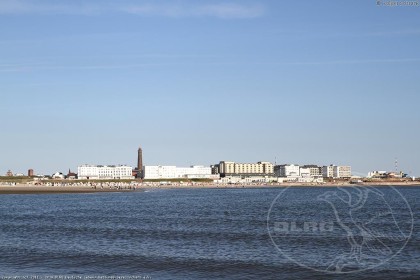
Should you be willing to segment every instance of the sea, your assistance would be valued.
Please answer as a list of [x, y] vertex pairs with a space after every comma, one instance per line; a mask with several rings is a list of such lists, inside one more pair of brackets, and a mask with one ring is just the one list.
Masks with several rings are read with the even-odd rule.
[[[344, 189], [327, 187], [257, 188], [153, 189], [116, 193], [0, 195], [0, 279], [420, 279], [420, 187], [375, 188], [375, 192], [354, 188]], [[351, 220], [337, 219], [339, 212], [332, 202], [333, 198], [350, 208]], [[390, 246], [389, 235], [381, 235], [377, 232], [382, 228], [400, 235]], [[354, 217], [356, 211], [370, 214], [364, 223]], [[369, 202], [366, 196], [381, 198]], [[369, 224], [374, 224], [374, 228], [368, 229]]]

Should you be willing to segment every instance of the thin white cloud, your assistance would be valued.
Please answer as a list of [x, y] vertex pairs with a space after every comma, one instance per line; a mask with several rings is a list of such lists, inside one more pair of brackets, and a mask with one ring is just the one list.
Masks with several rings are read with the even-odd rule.
[[0, 14], [13, 14], [17, 15], [26, 14], [75, 14], [84, 15], [95, 14], [106, 11], [103, 7], [99, 6], [94, 6], [86, 4], [76, 4], [61, 2], [61, 3], [45, 1], [41, 1], [13, 0], [0, 0]]
[[397, 30], [391, 31], [375, 32], [364, 34], [367, 36], [396, 36], [415, 35], [419, 35], [420, 33], [420, 29], [407, 29], [405, 30]]
[[221, 4], [203, 5], [162, 5], [134, 5], [121, 8], [124, 12], [146, 16], [155, 16], [178, 17], [206, 17], [229, 18], [254, 18], [262, 16], [264, 13], [264, 8], [260, 5], [255, 5], [249, 6], [231, 3], [219, 3]]
[[0, 72], [29, 72], [40, 71], [63, 70], [104, 70], [123, 69], [140, 68], [154, 66], [169, 65], [162, 63], [144, 63], [140, 64], [135, 64], [103, 65], [78, 65], [74, 66], [70, 65], [31, 65], [33, 64], [25, 65], [0, 65]]
[[[41, 71], [64, 70], [103, 70], [126, 69], [143, 68], [176, 65], [184, 64], [183, 65], [190, 64], [187, 62], [163, 62], [161, 63], [144, 63], [122, 64], [103, 64], [81, 65], [60, 65], [45, 63], [12, 64], [0, 64], [0, 72], [28, 72]], [[337, 65], [360, 64], [385, 63], [420, 63], [420, 58], [405, 58], [403, 59], [387, 59], [365, 60], [345, 60], [329, 61], [307, 62], [296, 62], [264, 63], [254, 63], [222, 62], [195, 62], [194, 65], [248, 65], [252, 64], [257, 65], [295, 65], [299, 66], [322, 65]]]
[[265, 11], [263, 6], [259, 4], [250, 5], [241, 3], [241, 4], [225, 2], [211, 4], [199, 3], [199, 1], [190, 1], [191, 5], [184, 2], [174, 3], [170, 1], [157, 2], [147, 1], [141, 5], [136, 2], [116, 2], [96, 3], [84, 1], [78, 3], [61, 1], [61, 2], [42, 1], [32, 0], [0, 0], [0, 14], [13, 14], [17, 15], [28, 14], [39, 14], [43, 15], [54, 14], [85, 15], [93, 15], [115, 13], [125, 13], [142, 16], [155, 16], [179, 18], [188, 17], [213, 17], [227, 19], [256, 18], [262, 16]]
[[341, 60], [323, 61], [319, 61], [309, 62], [311, 61], [303, 62], [287, 62], [273, 63], [269, 63], [267, 64], [287, 65], [335, 65], [356, 64], [362, 64], [383, 63], [415, 63], [420, 62], [420, 58], [405, 58], [403, 59], [376, 59], [354, 60]]

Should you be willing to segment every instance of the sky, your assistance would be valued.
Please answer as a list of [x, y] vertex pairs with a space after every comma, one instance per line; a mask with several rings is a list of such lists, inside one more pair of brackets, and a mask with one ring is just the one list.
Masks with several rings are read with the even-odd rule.
[[223, 160], [241, 162], [274, 161], [278, 163], [351, 165], [354, 175], [363, 175], [372, 170], [394, 170], [394, 160], [398, 159], [398, 168], [414, 176], [420, 176], [420, 6], [389, 6], [387, 1], [365, 0], [361, 1], [199, 0], [114, 1], [0, 0], [0, 175], [9, 171], [24, 173], [32, 167], [36, 174], [51, 174], [57, 171], [76, 170], [79, 164], [136, 164], [138, 146], [143, 148], [144, 165], [210, 165]]

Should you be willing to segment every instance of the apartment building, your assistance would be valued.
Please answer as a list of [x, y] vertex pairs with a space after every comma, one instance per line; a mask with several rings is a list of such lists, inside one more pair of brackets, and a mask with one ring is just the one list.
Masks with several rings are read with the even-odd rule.
[[84, 165], [78, 166], [78, 179], [90, 179], [94, 180], [101, 179], [133, 179], [132, 172], [132, 167], [125, 165], [90, 165], [86, 164]]
[[216, 166], [221, 177], [232, 176], [274, 176], [274, 167], [272, 163], [268, 162], [263, 162], [263, 161], [255, 163], [239, 163], [228, 161], [221, 161], [219, 164], [214, 166], [213, 170], [216, 170]]

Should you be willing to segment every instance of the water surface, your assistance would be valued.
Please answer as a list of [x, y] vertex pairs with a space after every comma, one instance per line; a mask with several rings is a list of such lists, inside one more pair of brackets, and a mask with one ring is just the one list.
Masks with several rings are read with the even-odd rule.
[[[285, 258], [274, 246], [267, 231], [267, 214], [272, 202], [282, 189], [278, 188], [246, 189], [177, 189], [141, 191], [126, 193], [86, 194], [0, 195], [0, 276], [31, 275], [78, 275], [82, 276], [97, 275], [142, 275], [157, 279], [324, 279], [332, 278], [347, 279], [359, 279], [364, 277], [387, 278], [420, 278], [420, 240], [419, 235], [420, 187], [399, 187], [399, 191], [405, 196], [414, 213], [414, 232], [405, 249], [396, 257], [382, 266], [366, 272], [346, 275], [330, 275], [305, 269]], [[290, 207], [312, 207], [305, 203], [305, 197], [313, 197], [328, 188], [294, 188], [290, 194]], [[318, 258], [318, 254], [309, 252], [308, 258]], [[348, 244], [336, 243], [337, 249]], [[303, 239], [301, 246], [306, 246]]]

